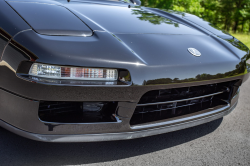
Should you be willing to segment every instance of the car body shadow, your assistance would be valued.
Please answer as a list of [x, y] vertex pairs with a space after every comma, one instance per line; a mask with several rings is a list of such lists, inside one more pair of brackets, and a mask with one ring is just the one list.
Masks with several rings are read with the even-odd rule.
[[223, 118], [216, 120], [205, 124], [190, 128], [165, 134], [131, 140], [121, 141], [104, 142], [82, 143], [47, 143], [34, 141], [16, 135], [0, 127], [0, 157], [1, 165], [22, 165], [72, 165], [104, 162], [128, 158], [149, 153], [154, 152], [176, 146], [193, 140], [204, 136], [216, 130], [220, 125], [223, 119]]

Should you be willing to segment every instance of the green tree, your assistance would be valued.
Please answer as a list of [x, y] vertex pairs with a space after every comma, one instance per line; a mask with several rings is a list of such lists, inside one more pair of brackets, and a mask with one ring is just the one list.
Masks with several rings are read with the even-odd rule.
[[250, 0], [142, 0], [142, 5], [155, 8], [168, 9], [176, 10], [177, 11], [190, 13], [198, 16], [210, 22], [216, 26], [223, 29], [227, 31], [233, 30], [235, 32], [250, 32]]
[[142, 0], [142, 5], [144, 6], [148, 6], [154, 8], [170, 9], [173, 3], [173, 0]]
[[173, 2], [171, 6], [171, 9], [179, 11], [184, 12], [190, 13], [196, 15], [200, 17], [202, 17], [202, 15], [205, 10], [205, 8], [201, 6], [201, 4], [202, 0], [173, 0]]

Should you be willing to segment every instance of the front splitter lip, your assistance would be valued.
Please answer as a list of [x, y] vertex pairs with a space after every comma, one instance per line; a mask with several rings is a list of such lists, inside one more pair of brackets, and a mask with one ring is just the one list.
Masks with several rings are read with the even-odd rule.
[[144, 137], [156, 135], [166, 133], [183, 129], [195, 126], [202, 124], [221, 118], [229, 113], [236, 107], [237, 103], [237, 101], [234, 105], [222, 112], [213, 115], [187, 122], [173, 125], [156, 128], [145, 130], [131, 132], [113, 133], [91, 134], [68, 135], [55, 135], [37, 134], [24, 131], [17, 128], [1, 120], [0, 121], [0, 126], [10, 131], [19, 135], [33, 140], [45, 142], [92, 142], [109, 141], [122, 140], [126, 140]]

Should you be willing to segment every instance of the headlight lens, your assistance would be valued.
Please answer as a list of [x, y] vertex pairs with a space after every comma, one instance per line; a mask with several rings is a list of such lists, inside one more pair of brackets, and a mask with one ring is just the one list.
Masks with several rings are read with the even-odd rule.
[[82, 80], [106, 80], [110, 81], [111, 80], [117, 80], [118, 76], [118, 73], [116, 69], [111, 69], [93, 68], [89, 68], [71, 67], [59, 66], [43, 64], [34, 63], [31, 67], [29, 73], [29, 75], [41, 77], [51, 78], [62, 79]]

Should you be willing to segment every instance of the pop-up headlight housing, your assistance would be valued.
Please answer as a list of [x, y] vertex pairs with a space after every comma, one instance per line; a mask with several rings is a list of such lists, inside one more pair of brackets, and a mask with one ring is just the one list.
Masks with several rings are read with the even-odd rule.
[[71, 67], [63, 66], [49, 65], [45, 64], [33, 63], [29, 71], [29, 75], [34, 76], [48, 78], [59, 79], [63, 79], [82, 80], [99, 80], [106, 81], [104, 80], [110, 81], [114, 81], [118, 79], [118, 73], [117, 69], [113, 69], [95, 68], [91, 68]]

